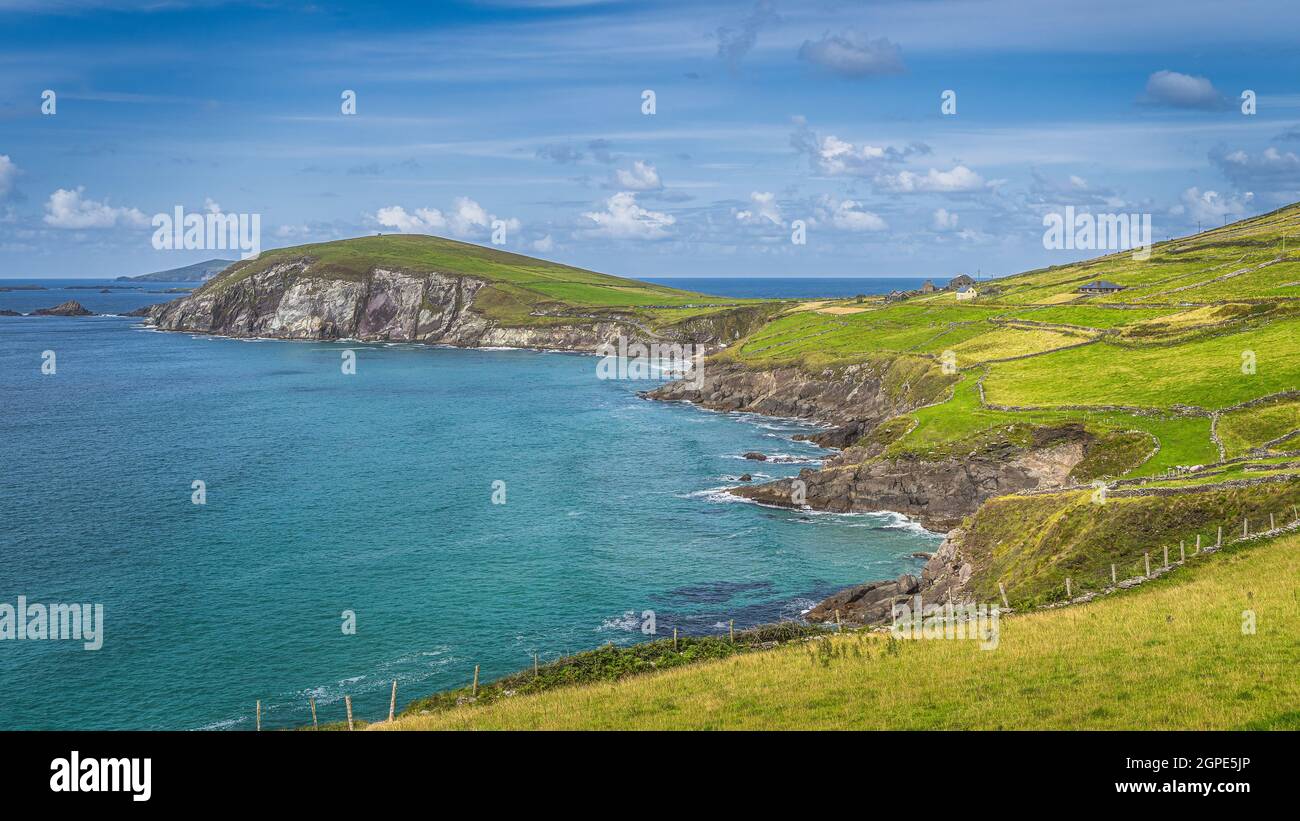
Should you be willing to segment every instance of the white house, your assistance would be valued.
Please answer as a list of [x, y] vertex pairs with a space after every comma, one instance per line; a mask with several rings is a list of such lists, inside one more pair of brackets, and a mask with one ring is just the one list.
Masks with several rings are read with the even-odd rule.
[[958, 289], [955, 294], [957, 300], [961, 301], [975, 299], [978, 295], [977, 290], [971, 286], [963, 286]]

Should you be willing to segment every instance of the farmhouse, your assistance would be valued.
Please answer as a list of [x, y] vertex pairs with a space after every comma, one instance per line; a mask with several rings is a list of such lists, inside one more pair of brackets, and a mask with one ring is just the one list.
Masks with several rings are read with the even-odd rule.
[[1104, 280], [1098, 280], [1084, 284], [1079, 287], [1077, 291], [1088, 294], [1112, 294], [1121, 291], [1126, 287]]
[[924, 294], [934, 293], [937, 289], [932, 280], [927, 279], [921, 287], [921, 292]]
[[955, 277], [950, 280], [947, 287], [951, 290], [958, 290], [964, 287], [973, 287], [976, 281], [968, 275], [963, 274]]
[[973, 287], [969, 286], [965, 286], [958, 288], [955, 295], [957, 300], [968, 300], [976, 298], [978, 294], [977, 290]]

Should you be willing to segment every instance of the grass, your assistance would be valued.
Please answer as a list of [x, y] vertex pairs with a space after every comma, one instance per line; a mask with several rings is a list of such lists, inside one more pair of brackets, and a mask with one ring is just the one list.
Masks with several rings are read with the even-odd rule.
[[[1294, 581], [1300, 574], [1300, 537], [1290, 536], [1268, 543], [1252, 543], [1201, 559], [1160, 579], [1085, 605], [1002, 618], [997, 649], [983, 651], [975, 641], [894, 640], [878, 634], [849, 633], [808, 644], [746, 654], [619, 681], [517, 696], [485, 706], [465, 705], [427, 715], [409, 715], [371, 729], [647, 729], [1300, 729], [1300, 679], [1294, 673], [1300, 663], [1300, 613]], [[1253, 613], [1255, 634], [1242, 632]]]

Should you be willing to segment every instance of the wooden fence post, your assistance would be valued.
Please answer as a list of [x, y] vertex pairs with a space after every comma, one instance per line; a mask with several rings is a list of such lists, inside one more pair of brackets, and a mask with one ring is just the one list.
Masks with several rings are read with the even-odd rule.
[[1144, 554], [1145, 570], [1145, 576], [1149, 579], [1151, 574], [1150, 567], [1149, 552]]
[[390, 699], [390, 708], [387, 721], [392, 722], [394, 719], [397, 688], [397, 681], [395, 678], [392, 683], [392, 689]]
[[673, 648], [676, 652], [678, 648], [678, 630], [675, 626], [673, 629]]
[[1071, 581], [1070, 577], [1066, 577], [1065, 582], [1067, 596], [1067, 600], [1073, 599], [1072, 598]]
[[1221, 548], [1222, 544], [1222, 539], [1223, 529], [1221, 525], [1218, 528], [1218, 532], [1216, 544], [1216, 548]]
[[472, 689], [472, 694], [475, 699], [477, 696], [480, 665], [476, 664], [474, 669], [474, 673]]
[[348, 730], [351, 732], [354, 728], [352, 706], [350, 695], [345, 695], [345, 702]]
[[316, 708], [316, 701], [313, 696], [310, 700], [310, 705], [313, 724], [313, 729], [318, 729], [317, 713]]
[[835, 616], [837, 628], [837, 632], [842, 632], [842, 624], [840, 614], [840, 612], [837, 608], [835, 611]]
[[1249, 522], [1248, 517], [1243, 517], [1243, 530], [1242, 537], [1246, 539], [1249, 535]]
[[1185, 548], [1185, 540], [1180, 540], [1180, 563], [1185, 563], [1186, 559]]
[[256, 730], [260, 732], [261, 726], [261, 709], [260, 700], [257, 700], [256, 705]]
[[534, 652], [534, 673], [535, 679], [539, 674], [539, 664], [538, 653]]
[[1111, 563], [1111, 570], [1112, 584], [1115, 585], [1117, 584], [1117, 575], [1115, 563]]
[[1195, 553], [1198, 554], [1201, 552], [1201, 536], [1198, 532], [1196, 542]]
[[999, 588], [1002, 600], [1005, 608], [1010, 609], [1008, 600], [1006, 592], [1003, 583], [999, 582]]
[[1169, 568], [1168, 549], [1168, 544], [1163, 547], [1163, 566], [1166, 570]]
[[1269, 523], [1270, 521], [1269, 527], [1270, 531], [1275, 530], [1275, 525], [1274, 514], [1270, 512], [1269, 517]]

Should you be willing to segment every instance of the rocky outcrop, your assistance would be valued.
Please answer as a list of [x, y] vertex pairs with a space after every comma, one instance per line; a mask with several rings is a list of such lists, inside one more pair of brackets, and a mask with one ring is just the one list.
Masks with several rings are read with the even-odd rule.
[[920, 576], [905, 573], [896, 579], [870, 582], [841, 591], [821, 602], [804, 615], [808, 621], [834, 623], [838, 614], [841, 623], [853, 625], [878, 625], [892, 622], [892, 606], [919, 594], [923, 601], [938, 603], [951, 600], [959, 605], [971, 599], [966, 587], [973, 573], [973, 567], [961, 553], [962, 531], [956, 528], [948, 536], [935, 554], [927, 561]]
[[[364, 278], [335, 278], [305, 274], [312, 260], [300, 259], [280, 263], [236, 281], [217, 280], [189, 295], [147, 310], [151, 322], [160, 329], [218, 334], [227, 336], [293, 339], [355, 339], [365, 341], [423, 342], [468, 347], [514, 347], [591, 351], [622, 336], [634, 340], [650, 341], [659, 338], [629, 318], [615, 314], [569, 317], [562, 314], [539, 314], [527, 326], [507, 326], [494, 322], [474, 308], [475, 299], [491, 283], [472, 277], [373, 268]], [[663, 340], [720, 346], [724, 337], [761, 319], [760, 313], [737, 309], [711, 325], [700, 321]]]
[[955, 527], [989, 498], [1020, 491], [1063, 486], [1069, 473], [1085, 456], [1088, 435], [1074, 428], [1057, 431], [1058, 436], [1045, 435], [1028, 448], [1001, 446], [976, 454], [932, 460], [910, 456], [894, 458], [868, 457], [864, 449], [854, 448], [837, 455], [818, 470], [804, 469], [796, 479], [783, 479], [751, 487], [737, 488], [730, 492], [761, 503], [845, 513], [888, 510], [904, 514], [931, 530], [945, 531]]
[[94, 316], [93, 312], [86, 309], [78, 302], [74, 300], [69, 300], [51, 308], [46, 308], [38, 309], [32, 312], [31, 316], [63, 316], [67, 317], [84, 316]]
[[19, 312], [7, 309], [0, 309], [0, 316], [5, 316], [14, 317], [21, 316], [23, 315]]

